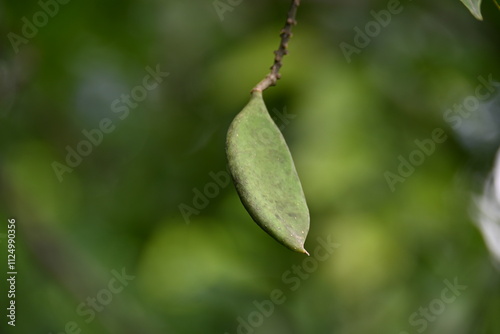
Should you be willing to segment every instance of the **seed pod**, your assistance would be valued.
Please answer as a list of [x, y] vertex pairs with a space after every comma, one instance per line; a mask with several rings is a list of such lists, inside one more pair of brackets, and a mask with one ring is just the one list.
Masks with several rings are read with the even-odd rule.
[[308, 254], [304, 247], [304, 243], [309, 230], [310, 217], [302, 187], [293, 162], [291, 154], [283, 136], [269, 114], [262, 97], [262, 92], [254, 91], [249, 102], [235, 118], [231, 124], [227, 135], [226, 150], [229, 167], [235, 186], [241, 201], [255, 222], [265, 231], [279, 242], [290, 249], [299, 252]]

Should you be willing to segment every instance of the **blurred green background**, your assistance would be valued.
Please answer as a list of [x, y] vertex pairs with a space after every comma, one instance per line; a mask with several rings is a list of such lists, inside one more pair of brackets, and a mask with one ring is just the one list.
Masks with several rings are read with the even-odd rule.
[[[51, 7], [45, 21], [39, 1], [0, 1], [0, 165], [1, 333], [216, 333], [295, 334], [318, 333], [500, 333], [500, 276], [475, 221], [474, 197], [480, 193], [500, 143], [500, 85], [455, 127], [443, 117], [447, 110], [475, 96], [480, 76], [500, 81], [500, 13], [491, 0], [483, 3], [484, 22], [477, 21], [459, 1], [401, 1], [402, 10], [347, 62], [339, 45], [344, 42], [355, 46], [355, 30], [374, 20], [371, 11], [387, 10], [389, 1], [353, 1], [303, 0], [279, 84], [263, 93], [269, 110], [274, 112], [291, 149], [311, 212], [311, 227], [306, 247], [310, 251], [318, 247], [318, 237], [331, 240], [339, 245], [325, 261], [309, 260], [284, 248], [258, 228], [242, 206], [232, 184], [220, 186], [205, 202], [198, 194], [214, 181], [211, 172], [225, 175], [225, 133], [232, 119], [249, 100], [249, 91], [268, 71], [290, 1], [220, 1], [231, 9], [218, 14], [213, 1], [134, 0], [116, 1], [74, 0]], [[406, 159], [439, 127], [447, 136], [403, 182], [388, 185], [386, 172], [397, 174], [401, 156]], [[7, 325], [7, 218], [16, 218], [16, 327]], [[66, 165], [67, 150], [78, 150], [78, 146], [89, 154], [57, 176], [53, 166]], [[467, 286], [450, 302], [443, 303], [442, 290], [455, 282]], [[271, 306], [265, 302], [276, 289], [283, 291], [285, 302]], [[157, 68], [166, 73], [155, 85], [146, 77]], [[85, 148], [85, 131], [94, 133], [97, 144]], [[34, 17], [40, 24], [35, 33], [24, 27]], [[108, 133], [95, 132], [106, 118]], [[127, 105], [122, 96], [133, 93], [136, 98]], [[188, 220], [180, 208], [192, 207]], [[308, 276], [293, 269], [309, 268]], [[12, 46], [12, 33], [20, 36]], [[284, 277], [295, 279], [292, 285]]]

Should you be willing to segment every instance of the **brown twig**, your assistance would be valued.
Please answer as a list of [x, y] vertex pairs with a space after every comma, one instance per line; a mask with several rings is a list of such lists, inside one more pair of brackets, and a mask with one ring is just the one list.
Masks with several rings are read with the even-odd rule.
[[281, 41], [278, 49], [274, 52], [275, 56], [274, 63], [271, 67], [271, 72], [261, 81], [252, 89], [252, 92], [261, 92], [271, 86], [275, 86], [280, 77], [279, 71], [282, 66], [282, 60], [285, 55], [288, 54], [288, 43], [292, 35], [292, 28], [297, 22], [295, 19], [298, 6], [300, 5], [300, 0], [292, 0], [292, 1], [284, 28], [280, 32]]

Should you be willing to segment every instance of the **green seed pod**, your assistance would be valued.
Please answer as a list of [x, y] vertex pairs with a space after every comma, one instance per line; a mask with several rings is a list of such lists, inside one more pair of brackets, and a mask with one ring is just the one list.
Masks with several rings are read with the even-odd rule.
[[249, 102], [245, 107], [235, 118], [231, 124], [227, 135], [226, 150], [229, 167], [237, 192], [243, 204], [255, 222], [265, 231], [279, 242], [290, 249], [298, 252], [308, 254], [304, 247], [304, 243], [309, 230], [310, 217], [302, 187], [293, 162], [291, 154], [283, 136], [269, 114], [262, 97], [262, 92], [254, 91]]

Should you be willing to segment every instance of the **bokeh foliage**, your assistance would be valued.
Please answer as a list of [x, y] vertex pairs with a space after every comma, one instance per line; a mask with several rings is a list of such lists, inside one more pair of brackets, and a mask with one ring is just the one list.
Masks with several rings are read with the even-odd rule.
[[[317, 237], [330, 237], [341, 246], [291, 293], [281, 276], [305, 258], [282, 247], [259, 229], [244, 210], [232, 185], [227, 186], [187, 223], [179, 209], [179, 204], [193, 205], [194, 189], [202, 190], [212, 180], [209, 173], [226, 170], [224, 147], [227, 126], [248, 100], [250, 90], [268, 71], [289, 1], [243, 1], [220, 20], [211, 1], [75, 1], [60, 6], [59, 13], [15, 54], [6, 34], [21, 32], [23, 19], [40, 10], [38, 2], [8, 0], [0, 2], [0, 223], [12, 217], [17, 219], [17, 327], [7, 326], [2, 310], [1, 333], [62, 333], [68, 321], [75, 321], [84, 333], [236, 333], [238, 316], [245, 318], [256, 308], [252, 302], [266, 300], [273, 289], [285, 290], [287, 299], [254, 333], [416, 333], [408, 321], [410, 315], [440, 296], [444, 280], [457, 280], [468, 287], [425, 331], [429, 333], [497, 333], [500, 329], [500, 279], [472, 217], [474, 195], [479, 192], [500, 143], [499, 93], [490, 98], [456, 130], [443, 120], [443, 113], [474, 93], [480, 75], [500, 81], [499, 42], [500, 15], [491, 1], [483, 3], [483, 22], [476, 21], [459, 1], [402, 1], [403, 11], [348, 63], [339, 47], [340, 42], [353, 43], [355, 25], [362, 28], [373, 19], [369, 11], [386, 9], [387, 1], [303, 1], [279, 84], [264, 93], [268, 108], [293, 115], [282, 128], [295, 160], [311, 213], [311, 231], [305, 247], [315, 249]], [[444, 128], [447, 138], [404, 183], [397, 183], [393, 193], [384, 178], [385, 171], [397, 172], [399, 155], [406, 157], [417, 148], [414, 141], [429, 138], [435, 128]], [[59, 183], [51, 164], [65, 161], [67, 145], [74, 148], [85, 138], [81, 131], [95, 129], [103, 118], [111, 118], [116, 128]], [[122, 120], [111, 109], [112, 102], [141, 83], [148, 67], [158, 66], [170, 75]], [[124, 269], [136, 278], [88, 323], [74, 310], [107, 286], [114, 270]], [[1, 273], [0, 305], [6, 305], [5, 274]], [[5, 255], [5, 236], [0, 236], [0, 247]]]

